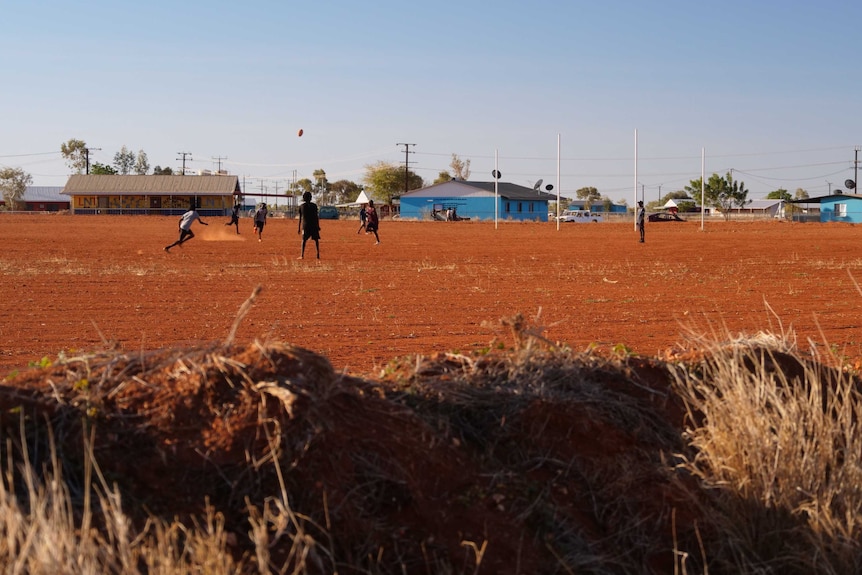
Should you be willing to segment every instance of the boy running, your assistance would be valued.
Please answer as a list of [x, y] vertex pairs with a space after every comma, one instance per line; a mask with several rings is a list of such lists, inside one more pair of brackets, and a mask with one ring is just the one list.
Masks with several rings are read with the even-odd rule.
[[194, 205], [189, 210], [182, 215], [179, 221], [179, 239], [173, 243], [164, 248], [164, 252], [169, 252], [171, 248], [178, 245], [181, 246], [185, 242], [195, 237], [191, 229], [191, 227], [195, 220], [199, 221], [202, 225], [209, 225], [202, 220]]

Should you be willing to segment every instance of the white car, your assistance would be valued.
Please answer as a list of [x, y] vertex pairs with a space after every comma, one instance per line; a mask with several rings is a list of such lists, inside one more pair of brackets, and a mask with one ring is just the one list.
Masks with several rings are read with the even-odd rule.
[[591, 213], [589, 210], [565, 210], [559, 217], [559, 221], [564, 222], [587, 223], [600, 222], [604, 220], [601, 215]]

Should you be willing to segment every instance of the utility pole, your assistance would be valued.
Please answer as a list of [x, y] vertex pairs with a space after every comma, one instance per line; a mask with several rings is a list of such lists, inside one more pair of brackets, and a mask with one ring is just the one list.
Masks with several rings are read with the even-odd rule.
[[182, 171], [181, 175], [185, 175], [186, 173], [186, 159], [188, 156], [190, 161], [191, 159], [192, 152], [178, 152], [178, 154], [182, 156], [181, 158], [177, 158], [177, 160], [181, 160], [182, 162]]
[[90, 151], [101, 151], [101, 148], [96, 148], [84, 147], [85, 157], [85, 174], [89, 175], [90, 161]]
[[396, 145], [400, 146], [404, 146], [405, 158], [405, 180], [404, 191], [405, 195], [408, 191], [409, 177], [409, 153], [416, 153], [410, 151], [410, 146], [416, 146], [416, 144], [406, 143], [397, 143]]
[[858, 166], [859, 162], [858, 157], [860, 149], [860, 146], [855, 146], [854, 174], [854, 189], [856, 189], [858, 194]]
[[278, 191], [279, 185], [277, 180], [276, 180], [274, 185], [275, 189], [275, 198], [276, 196], [275, 203], [275, 207], [277, 211], [278, 205]]
[[217, 157], [212, 157], [211, 159], [215, 160], [217, 163], [217, 173], [220, 173], [221, 171], [222, 160], [226, 160], [228, 158], [219, 156]]

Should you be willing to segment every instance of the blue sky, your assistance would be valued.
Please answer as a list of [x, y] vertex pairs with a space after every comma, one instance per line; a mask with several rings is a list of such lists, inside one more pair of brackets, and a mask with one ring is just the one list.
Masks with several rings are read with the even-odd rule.
[[[595, 186], [604, 196], [633, 203], [636, 186], [650, 201], [701, 176], [701, 150], [705, 150], [706, 175], [731, 171], [757, 199], [778, 188], [805, 188], [812, 197], [840, 188], [854, 173], [855, 146], [862, 145], [861, 3], [848, 1], [598, 2], [536, 0], [530, 3], [505, 0], [415, 3], [385, 0], [372, 2], [208, 1], [130, 3], [99, 1], [66, 2], [13, 0], [3, 3], [0, 66], [5, 87], [0, 92], [0, 166], [20, 167], [32, 175], [34, 185], [63, 186], [70, 172], [59, 153], [60, 144], [76, 137], [95, 149], [91, 161], [110, 163], [121, 146], [146, 152], [152, 165], [180, 167], [179, 152], [192, 152], [186, 167], [193, 170], [222, 168], [245, 179], [249, 189], [283, 190], [292, 178], [310, 177], [315, 169], [324, 168], [330, 181], [349, 179], [361, 184], [367, 165], [380, 161], [404, 165], [403, 143], [411, 143], [410, 167], [430, 184], [456, 154], [471, 162], [471, 180], [489, 181], [496, 162], [504, 180], [531, 187], [538, 178], [556, 185], [559, 147], [560, 193], [571, 198], [580, 187]], [[637, 182], [635, 178], [635, 130], [637, 134]]]

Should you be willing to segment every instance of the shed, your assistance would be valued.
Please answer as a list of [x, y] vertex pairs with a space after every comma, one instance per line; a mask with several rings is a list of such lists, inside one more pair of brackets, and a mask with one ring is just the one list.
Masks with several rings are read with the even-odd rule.
[[76, 214], [147, 214], [178, 215], [187, 210], [192, 203], [197, 206], [203, 215], [228, 215], [233, 205], [242, 195], [237, 176], [224, 175], [72, 175], [61, 193], [71, 197], [71, 211]]
[[548, 205], [550, 201], [556, 201], [556, 196], [549, 193], [510, 183], [497, 182], [496, 205], [495, 204], [495, 182], [474, 182], [462, 180], [452, 180], [408, 192], [401, 196], [401, 218], [432, 219], [436, 213], [454, 210], [460, 217], [483, 220], [493, 220], [496, 216], [503, 220], [528, 221], [548, 221]]

